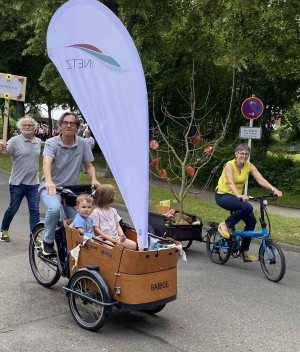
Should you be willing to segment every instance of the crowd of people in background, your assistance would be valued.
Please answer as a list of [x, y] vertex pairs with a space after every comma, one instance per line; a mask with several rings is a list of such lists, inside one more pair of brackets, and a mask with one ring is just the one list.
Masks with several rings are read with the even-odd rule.
[[47, 125], [45, 124], [41, 124], [40, 122], [35, 128], [34, 135], [42, 141], [45, 142], [49, 137], [49, 129]]

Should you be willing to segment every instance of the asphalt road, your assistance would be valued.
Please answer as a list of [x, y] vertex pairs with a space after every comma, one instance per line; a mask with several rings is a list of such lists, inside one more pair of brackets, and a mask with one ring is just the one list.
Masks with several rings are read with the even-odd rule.
[[[179, 351], [198, 352], [293, 352], [300, 351], [300, 306], [299, 302], [300, 282], [300, 254], [286, 251], [287, 271], [282, 281], [276, 285], [265, 278], [258, 262], [245, 264], [239, 259], [231, 260], [224, 266], [216, 265], [208, 259], [204, 243], [194, 243], [187, 252], [188, 262], [180, 260], [178, 264], [178, 298], [155, 316], [150, 316], [143, 313], [115, 309], [111, 319], [102, 329], [95, 333], [88, 332], [77, 326], [71, 315], [65, 295], [62, 291], [62, 286], [67, 280], [62, 278], [52, 289], [45, 289], [36, 282], [31, 272], [28, 259], [29, 228], [27, 205], [23, 203], [11, 226], [11, 243], [0, 243], [0, 352], [51, 351], [100, 351], [115, 352], [136, 351], [151, 352], [156, 351], [175, 352]], [[2, 215], [8, 203], [8, 176], [0, 174], [0, 213]], [[123, 208], [119, 210], [124, 219], [129, 220]], [[258, 252], [258, 245], [252, 244], [252, 253]]]

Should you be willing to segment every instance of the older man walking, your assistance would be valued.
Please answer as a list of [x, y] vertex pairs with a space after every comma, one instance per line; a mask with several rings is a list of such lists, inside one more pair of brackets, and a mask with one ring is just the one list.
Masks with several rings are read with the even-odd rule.
[[20, 130], [20, 134], [13, 137], [7, 142], [7, 145], [0, 143], [0, 153], [6, 153], [11, 155], [12, 163], [12, 168], [9, 180], [10, 199], [10, 203], [4, 215], [1, 226], [0, 237], [0, 241], [6, 242], [10, 242], [10, 239], [8, 231], [11, 223], [14, 217], [17, 212], [24, 197], [26, 197], [29, 210], [29, 221], [30, 231], [40, 220], [38, 191], [39, 181], [38, 173], [39, 167], [39, 161], [41, 153], [41, 140], [34, 136], [35, 129], [37, 125], [37, 122], [29, 116], [25, 116], [17, 122], [17, 126]]

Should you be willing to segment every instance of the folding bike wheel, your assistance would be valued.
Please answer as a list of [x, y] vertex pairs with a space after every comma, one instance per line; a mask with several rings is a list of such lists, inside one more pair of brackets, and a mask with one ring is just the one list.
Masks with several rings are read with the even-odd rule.
[[286, 267], [285, 257], [281, 248], [275, 242], [271, 241], [265, 241], [266, 249], [262, 243], [259, 250], [259, 258], [262, 270], [266, 277], [271, 281], [275, 282], [279, 282], [283, 277], [285, 273]]
[[[44, 223], [40, 223], [34, 228], [30, 237], [29, 248], [29, 259], [30, 265], [32, 272], [38, 283], [46, 287], [50, 287], [57, 283], [60, 277], [56, 256], [46, 257], [42, 254], [42, 250], [41, 246], [44, 238]], [[56, 244], [55, 247], [56, 250]]]
[[207, 253], [210, 259], [215, 263], [223, 265], [227, 262], [230, 256], [231, 249], [231, 245], [229, 244], [227, 239], [226, 239], [218, 232], [216, 228], [213, 228], [208, 231], [207, 235], [206, 244]]

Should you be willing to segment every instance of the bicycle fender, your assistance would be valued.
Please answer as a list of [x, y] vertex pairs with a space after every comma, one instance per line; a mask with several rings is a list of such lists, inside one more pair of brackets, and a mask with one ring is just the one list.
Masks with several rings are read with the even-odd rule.
[[44, 223], [45, 222], [42, 221], [38, 222], [30, 232], [29, 236], [31, 237], [33, 232], [37, 229], [36, 228], [43, 226], [44, 228]]
[[80, 268], [74, 275], [75, 275], [80, 272], [89, 272], [93, 277], [94, 275], [95, 280], [98, 281], [101, 286], [101, 287], [103, 290], [103, 299], [104, 303], [112, 303], [111, 297], [106, 283], [102, 276], [99, 273], [99, 272], [93, 269], [84, 268]]

